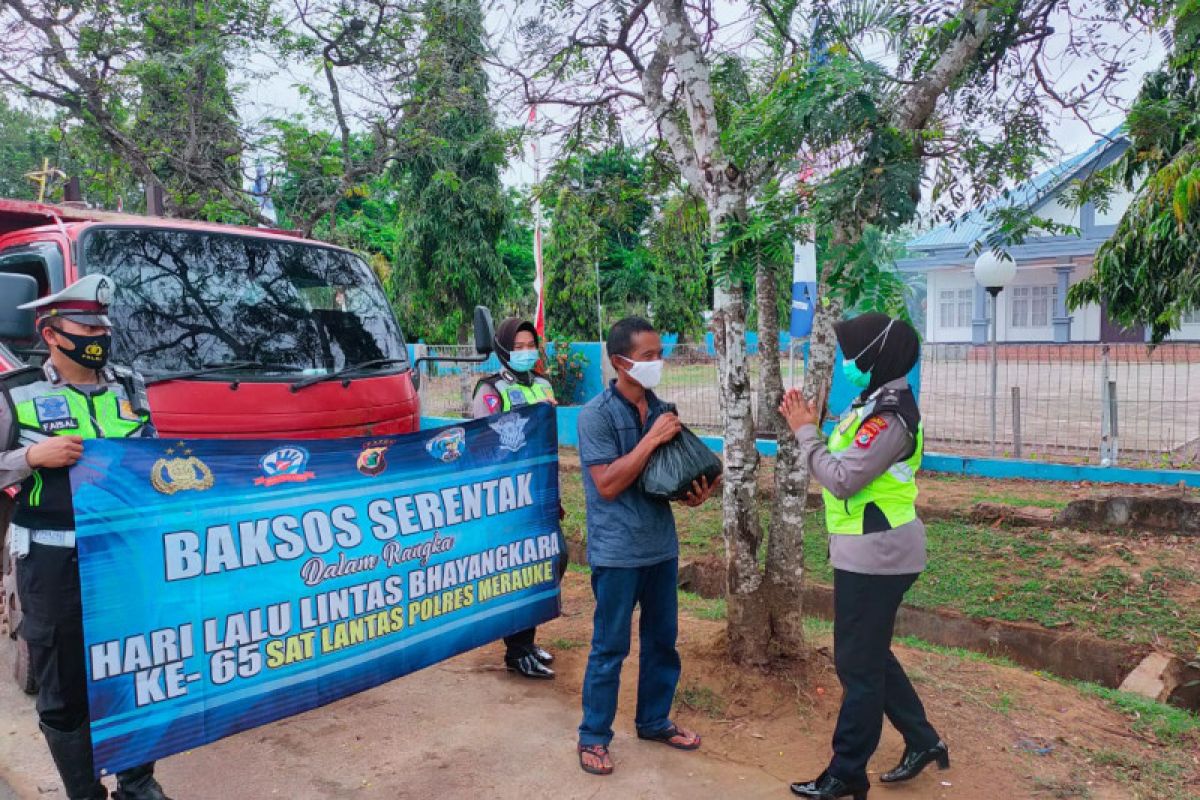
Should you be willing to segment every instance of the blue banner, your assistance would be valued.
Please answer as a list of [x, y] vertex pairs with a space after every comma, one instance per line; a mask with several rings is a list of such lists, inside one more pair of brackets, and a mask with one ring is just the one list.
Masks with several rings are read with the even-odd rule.
[[540, 403], [517, 412], [408, 435], [354, 439], [290, 441], [210, 440], [90, 440], [71, 475], [77, 524], [93, 743], [98, 773], [109, 774], [329, 703], [553, 618], [560, 612], [559, 568], [566, 557], [560, 531], [555, 410]]

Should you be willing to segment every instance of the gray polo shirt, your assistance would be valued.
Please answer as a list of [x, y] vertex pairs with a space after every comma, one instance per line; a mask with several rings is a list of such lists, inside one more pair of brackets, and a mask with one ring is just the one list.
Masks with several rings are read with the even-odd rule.
[[585, 494], [588, 532], [588, 558], [590, 566], [632, 568], [649, 566], [678, 557], [678, 541], [673, 513], [669, 502], [651, 498], [643, 493], [637, 481], [611, 502], [601, 497], [590, 474], [589, 467], [609, 464], [630, 453], [649, 430], [656, 418], [670, 408], [651, 392], [647, 393], [649, 412], [645, 426], [641, 422], [638, 409], [617, 391], [614, 385], [585, 405], [578, 418], [579, 448]]

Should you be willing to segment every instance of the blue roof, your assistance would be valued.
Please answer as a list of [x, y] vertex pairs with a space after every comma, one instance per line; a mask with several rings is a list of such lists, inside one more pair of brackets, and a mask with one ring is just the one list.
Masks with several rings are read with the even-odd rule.
[[906, 247], [910, 252], [956, 247], [966, 251], [990, 233], [994, 227], [991, 218], [995, 211], [1007, 208], [1031, 209], [1052, 194], [1081, 170], [1100, 160], [1109, 148], [1125, 141], [1123, 126], [1119, 126], [1106, 136], [1101, 138], [1086, 151], [1061, 163], [1004, 193], [1000, 196], [956, 219], [917, 236], [907, 242]]

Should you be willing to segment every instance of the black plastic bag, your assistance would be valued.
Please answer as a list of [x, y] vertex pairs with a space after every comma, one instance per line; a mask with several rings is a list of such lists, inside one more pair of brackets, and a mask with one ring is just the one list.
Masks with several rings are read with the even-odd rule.
[[676, 437], [660, 447], [653, 453], [640, 477], [640, 487], [644, 493], [656, 499], [671, 500], [684, 500], [692, 488], [693, 483], [707, 477], [709, 485], [722, 474], [723, 468], [721, 461], [691, 430], [684, 426]]

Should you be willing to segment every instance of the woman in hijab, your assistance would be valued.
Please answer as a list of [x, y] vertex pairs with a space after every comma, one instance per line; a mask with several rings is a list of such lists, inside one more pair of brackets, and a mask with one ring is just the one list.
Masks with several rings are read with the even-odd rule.
[[902, 733], [906, 746], [898, 767], [880, 777], [884, 784], [911, 780], [933, 761], [943, 770], [949, 767], [948, 749], [928, 720], [919, 697], [890, 648], [896, 614], [904, 596], [926, 565], [926, 530], [917, 515], [915, 474], [921, 464], [923, 440], [920, 412], [906, 376], [919, 360], [919, 338], [909, 323], [874, 312], [835, 324], [835, 334], [843, 355], [842, 370], [849, 383], [863, 390], [826, 442], [822, 440], [818, 409], [794, 389], [786, 394], [780, 409], [794, 432], [811, 473], [822, 486], [834, 579], [834, 663], [845, 694], [833, 738], [833, 757], [826, 771], [814, 780], [790, 785], [794, 795], [825, 800], [846, 797], [865, 800], [869, 789], [867, 765], [880, 740], [884, 715]]
[[[495, 334], [494, 348], [502, 368], [500, 372], [484, 378], [476, 385], [472, 407], [472, 416], [477, 419], [539, 402], [556, 403], [551, 383], [537, 372], [537, 366], [541, 358], [540, 341], [534, 325], [530, 322], [510, 317], [500, 325]], [[506, 649], [505, 662], [507, 669], [528, 678], [539, 679], [553, 679], [556, 673], [548, 666], [554, 661], [553, 655], [535, 644], [536, 627], [504, 638]]]

